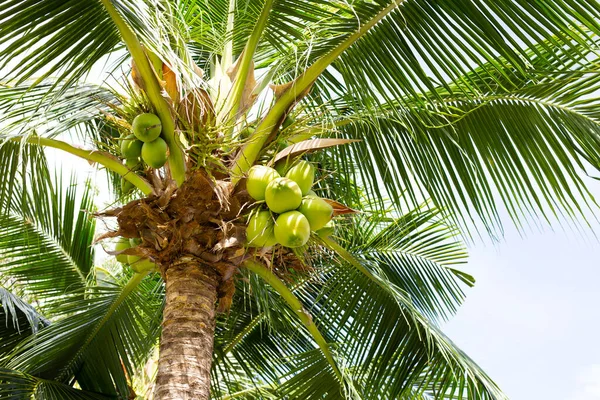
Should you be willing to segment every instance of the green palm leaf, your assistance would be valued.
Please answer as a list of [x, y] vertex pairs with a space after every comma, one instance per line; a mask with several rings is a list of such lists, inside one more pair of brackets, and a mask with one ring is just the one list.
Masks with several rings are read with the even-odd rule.
[[12, 399], [27, 399], [36, 398], [52, 400], [103, 400], [114, 399], [114, 397], [105, 396], [95, 393], [75, 389], [70, 386], [50, 380], [41, 379], [25, 373], [4, 368], [0, 368], [0, 381], [3, 381], [0, 385], [0, 396]]
[[76, 0], [35, 0], [19, 1], [5, 1], [0, 6], [0, 45], [3, 49], [0, 58], [1, 67], [5, 69], [3, 81], [15, 80], [18, 84], [32, 77], [41, 80], [50, 76], [56, 76], [68, 86], [73, 84], [92, 68], [102, 57], [113, 51], [120, 41], [118, 33], [99, 1], [89, 0], [82, 1]]
[[[335, 322], [323, 331], [328, 332], [330, 342], [339, 343], [338, 353], [343, 354], [351, 368], [356, 387], [360, 387], [365, 398], [377, 395], [387, 398], [396, 398], [409, 395], [413, 391], [427, 391], [420, 382], [432, 380], [439, 383], [444, 389], [439, 392], [454, 395], [462, 391], [468, 399], [503, 398], [501, 392], [485, 373], [412, 306], [412, 302], [399, 287], [382, 277], [378, 277], [389, 290], [384, 290], [362, 272], [349, 268], [326, 276], [327, 283], [318, 295], [307, 293], [305, 302], [316, 301], [311, 313], [321, 324], [330, 319]], [[349, 292], [356, 296], [343, 295]]]
[[155, 279], [142, 280], [144, 275], [137, 274], [128, 281], [89, 287], [81, 292], [74, 292], [69, 296], [62, 297], [56, 313], [60, 318], [56, 322], [21, 342], [4, 363], [5, 367], [28, 373], [37, 377], [53, 380], [67, 384], [76, 378], [80, 386], [84, 389], [109, 395], [127, 396], [130, 390], [128, 377], [133, 376], [149, 357], [156, 343], [159, 330], [162, 301], [161, 282]]
[[361, 237], [357, 230], [360, 225], [362, 232], [369, 231], [369, 221], [358, 217], [354, 224], [345, 232], [344, 237], [353, 242], [352, 249], [361, 255], [371, 268], [378, 271], [397, 287], [406, 292], [416, 308], [431, 320], [446, 319], [454, 314], [464, 299], [464, 294], [460, 283], [474, 284], [474, 280], [467, 275], [456, 270], [457, 266], [466, 262], [467, 254], [462, 244], [456, 238], [457, 233], [441, 219], [439, 210], [417, 209], [397, 219], [392, 224], [378, 225], [379, 230], [373, 230], [372, 237], [365, 237], [362, 243], [356, 243], [356, 239]]
[[58, 81], [48, 81], [31, 88], [29, 84], [25, 83], [19, 86], [0, 86], [0, 124], [4, 127], [0, 140], [5, 140], [18, 135], [26, 135], [32, 132], [45, 137], [54, 137], [59, 134], [69, 132], [74, 133], [84, 128], [85, 134], [78, 137], [80, 144], [96, 144], [92, 141], [100, 136], [91, 129], [85, 129], [86, 125], [93, 125], [102, 112], [107, 113], [110, 109], [109, 104], [118, 104], [117, 99], [112, 91], [105, 88], [89, 84], [81, 84], [75, 88], [65, 89], [61, 96], [51, 96]]
[[49, 325], [49, 321], [37, 312], [35, 308], [13, 293], [3, 288], [0, 288], [0, 303], [3, 307], [0, 310], [0, 359], [8, 353], [14, 348], [14, 346], [26, 337], [37, 332], [41, 328]]
[[20, 200], [23, 189], [28, 183], [30, 179], [33, 182], [43, 181], [48, 175], [48, 168], [45, 155], [41, 147], [28, 145], [22, 146], [17, 143], [6, 142], [0, 145], [0, 172], [5, 179], [0, 180], [0, 209], [4, 212], [15, 207], [20, 208]]
[[[486, 75], [510, 81], [513, 75], [509, 68], [525, 74], [535, 73], [530, 64], [532, 55], [526, 49], [534, 48], [541, 42], [548, 42], [544, 56], [545, 62], [557, 61], [549, 52], [550, 47], [557, 48], [579, 46], [589, 50], [595, 46], [594, 34], [599, 32], [597, 25], [592, 22], [600, 16], [600, 9], [595, 1], [571, 2], [567, 8], [562, 1], [550, 1], [543, 4], [520, 1], [518, 8], [513, 1], [479, 1], [457, 2], [408, 0], [400, 1], [354, 2], [338, 24], [327, 24], [332, 31], [320, 42], [313, 39], [310, 44], [309, 62], [327, 51], [351, 32], [378, 12], [395, 3], [399, 5], [332, 64], [336, 74], [323, 76], [328, 86], [342, 88], [366, 106], [381, 98], [391, 101], [398, 99], [408, 99], [423, 106], [436, 99], [435, 86], [459, 83], [463, 86], [465, 96], [478, 95], [478, 88], [465, 77], [478, 66], [482, 66]], [[488, 81], [492, 87], [501, 83], [500, 79]], [[558, 19], [556, 9], [561, 11]]]
[[[597, 99], [591, 94], [599, 88], [595, 61], [590, 65], [582, 59], [589, 52], [580, 47], [558, 52], [551, 68], [559, 69], [561, 63], [569, 61], [570, 65], [559, 73], [547, 74], [544, 45], [530, 51], [537, 71], [535, 79], [513, 67], [504, 70], [504, 74], [488, 75], [485, 66], [465, 77], [478, 92], [478, 96], [466, 92], [466, 83], [437, 88], [435, 96], [439, 97], [426, 107], [406, 99], [407, 109], [397, 101], [370, 109], [342, 117], [340, 129], [345, 137], [360, 138], [362, 142], [343, 152], [335, 148], [337, 162], [330, 168], [343, 170], [368, 187], [375, 201], [388, 193], [398, 206], [405, 190], [415, 200], [431, 195], [438, 206], [450, 208], [461, 219], [460, 223], [472, 226], [481, 218], [490, 230], [499, 225], [497, 211], [503, 204], [516, 222], [533, 215], [547, 220], [562, 214], [581, 215], [584, 208], [595, 202], [584, 186], [582, 176], [589, 167], [599, 168]], [[429, 108], [450, 110], [449, 113], [432, 114]], [[363, 161], [355, 164], [349, 161], [349, 157]], [[509, 74], [512, 78], [510, 82], [503, 78]], [[386, 190], [379, 190], [382, 180]], [[501, 81], [502, 87], [490, 82]], [[354, 166], [360, 171], [357, 177]]]
[[446, 318], [463, 300], [462, 282], [472, 283], [468, 276], [456, 271], [455, 265], [464, 261], [464, 250], [453, 238], [455, 233], [443, 225], [440, 213], [425, 209], [416, 209], [399, 218], [391, 220], [375, 216], [361, 219], [357, 224], [361, 229], [352, 228], [338, 232], [350, 240], [350, 248], [364, 260], [364, 266], [379, 281], [373, 281], [362, 272], [324, 253], [313, 259], [316, 275], [297, 281], [293, 289], [333, 348], [333, 353], [344, 377], [343, 381], [339, 380], [324, 356], [306, 334], [296, 318], [287, 312], [280, 299], [258, 281], [249, 278], [252, 289], [237, 289], [253, 294], [234, 308], [217, 335], [213, 386], [223, 398], [235, 397], [250, 398], [258, 393], [277, 393], [276, 397], [309, 398], [343, 398], [344, 388], [356, 398], [411, 398], [442, 393], [467, 399], [504, 398], [490, 379], [427, 319]]
[[[25, 294], [27, 298], [39, 300], [56, 298], [85, 286], [86, 277], [92, 268], [94, 253], [92, 243], [96, 223], [88, 214], [93, 210], [90, 186], [85, 186], [83, 193], [77, 193], [74, 179], [66, 189], [59, 178], [51, 179], [46, 175], [31, 175], [36, 178], [29, 181], [26, 173], [13, 182], [12, 199], [6, 199], [11, 208], [0, 216], [0, 277], [7, 287]], [[42, 302], [41, 309], [45, 310], [48, 306]], [[27, 184], [28, 189], [24, 190], [22, 184]]]

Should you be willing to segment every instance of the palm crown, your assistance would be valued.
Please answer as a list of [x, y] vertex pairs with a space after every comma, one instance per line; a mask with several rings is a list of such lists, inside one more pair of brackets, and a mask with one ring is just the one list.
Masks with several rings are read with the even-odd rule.
[[[471, 1], [153, 0], [17, 0], [0, 3], [0, 57], [5, 75], [0, 87], [0, 173], [0, 299], [5, 323], [0, 328], [0, 394], [12, 398], [85, 399], [143, 397], [168, 399], [193, 398], [212, 398], [369, 399], [505, 399], [493, 381], [440, 331], [438, 323], [453, 315], [474, 279], [457, 268], [467, 257], [460, 237], [478, 226], [493, 233], [499, 228], [498, 209], [504, 206], [516, 222], [531, 216], [575, 215], [593, 201], [580, 176], [600, 166], [597, 113], [599, 6], [595, 1]], [[248, 172], [254, 164], [283, 168], [301, 157], [316, 167], [315, 194], [328, 199], [336, 217], [335, 234], [313, 234], [303, 246], [249, 246], [245, 239], [248, 212], [269, 208], [249, 197], [245, 187]], [[45, 159], [44, 146], [65, 151], [106, 169], [114, 204], [97, 211], [91, 186], [64, 180]], [[122, 156], [136, 115], [155, 113], [166, 148], [156, 159]], [[119, 236], [135, 240], [118, 251], [101, 267], [94, 267], [94, 241], [106, 242]], [[113, 72], [100, 86], [84, 78], [102, 65]], [[158, 376], [151, 386], [155, 353], [159, 341]], [[107, 223], [97, 230], [96, 218]]]

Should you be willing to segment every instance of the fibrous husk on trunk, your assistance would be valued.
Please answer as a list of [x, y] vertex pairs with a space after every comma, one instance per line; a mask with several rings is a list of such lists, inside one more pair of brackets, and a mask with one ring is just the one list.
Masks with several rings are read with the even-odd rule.
[[193, 257], [196, 262], [216, 271], [220, 279], [219, 289], [219, 311], [228, 311], [234, 289], [233, 280], [239, 266], [244, 259], [245, 223], [239, 216], [243, 205], [249, 203], [250, 199], [244, 190], [234, 189], [230, 182], [210, 179], [201, 169], [191, 173], [183, 185], [175, 190], [169, 190], [170, 185], [158, 195], [133, 201], [120, 208], [104, 213], [103, 216], [116, 216], [119, 226], [118, 230], [104, 235], [112, 237], [140, 238], [142, 242], [134, 249], [128, 249], [123, 254], [134, 254], [149, 258], [157, 264], [161, 273], [165, 278], [166, 270], [174, 261], [184, 257]]

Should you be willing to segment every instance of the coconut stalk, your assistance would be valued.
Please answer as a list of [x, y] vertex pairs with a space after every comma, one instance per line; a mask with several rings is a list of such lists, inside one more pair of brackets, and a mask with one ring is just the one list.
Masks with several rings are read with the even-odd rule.
[[161, 120], [163, 136], [169, 147], [169, 167], [174, 180], [181, 185], [185, 179], [185, 157], [183, 152], [175, 135], [175, 122], [171, 113], [171, 108], [162, 94], [162, 88], [158, 80], [156, 75], [160, 71], [155, 71], [144, 49], [136, 36], [112, 4], [110, 0], [100, 0], [117, 27], [125, 43], [130, 54], [135, 62], [143, 83], [143, 88]]
[[25, 141], [31, 144], [58, 149], [86, 160], [92, 163], [97, 163], [118, 174], [138, 188], [144, 195], [149, 195], [154, 193], [154, 189], [147, 180], [137, 175], [117, 159], [110, 154], [95, 150], [88, 150], [79, 148], [59, 140], [35, 136], [24, 137], [20, 136], [11, 139], [16, 142]]

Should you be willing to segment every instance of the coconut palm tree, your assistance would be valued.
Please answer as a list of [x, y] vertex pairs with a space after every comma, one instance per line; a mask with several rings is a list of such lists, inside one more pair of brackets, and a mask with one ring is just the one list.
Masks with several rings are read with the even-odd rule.
[[[494, 382], [440, 331], [440, 323], [453, 315], [474, 279], [459, 269], [466, 256], [462, 241], [476, 234], [502, 234], [498, 211], [505, 208], [516, 223], [576, 216], [595, 204], [581, 177], [600, 168], [600, 117], [596, 93], [600, 84], [598, 45], [600, 5], [592, 0], [495, 1], [377, 0], [327, 1], [305, 0], [6, 0], [0, 4], [0, 155], [0, 299], [5, 323], [0, 326], [0, 397], [54, 399], [152, 398], [159, 399], [339, 399], [505, 399]], [[253, 165], [271, 166], [283, 174], [300, 159], [310, 162], [317, 174], [312, 190], [332, 208], [336, 228], [304, 235], [301, 246], [282, 246], [296, 228], [276, 220], [276, 239], [281, 244], [256, 246], [245, 237], [254, 212], [273, 207], [249, 196], [253, 182], [247, 175]], [[105, 171], [93, 184], [60, 175], [60, 163], [47, 159], [49, 149], [74, 155]], [[100, 267], [93, 262], [98, 242], [110, 256]], [[99, 196], [110, 199], [108, 205], [94, 200]]]

